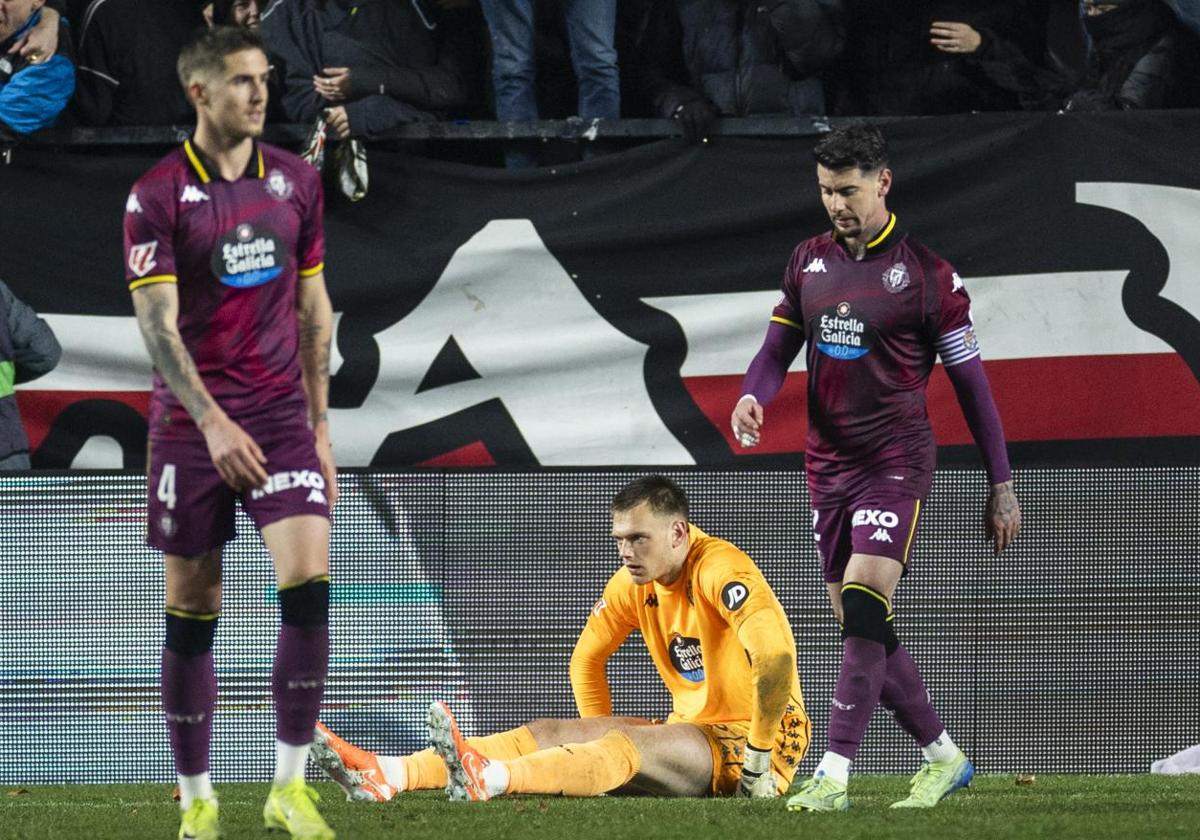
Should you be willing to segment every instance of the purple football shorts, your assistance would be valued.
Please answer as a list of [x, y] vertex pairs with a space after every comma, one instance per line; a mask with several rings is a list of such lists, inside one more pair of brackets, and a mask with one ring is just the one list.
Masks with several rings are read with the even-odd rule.
[[239, 493], [224, 483], [213, 464], [206, 443], [200, 434], [185, 439], [151, 441], [149, 463], [147, 544], [166, 553], [192, 557], [224, 544], [235, 537], [235, 499], [239, 499], [258, 529], [285, 518], [301, 515], [330, 516], [325, 483], [317, 459], [314, 436], [302, 415], [291, 414], [237, 421], [262, 449], [267, 459], [268, 482], [261, 487]]
[[900, 563], [907, 570], [923, 501], [919, 499], [883, 499], [868, 495], [850, 504], [813, 511], [813, 530], [825, 582], [830, 583], [842, 582], [851, 554], [863, 554], [888, 557]]

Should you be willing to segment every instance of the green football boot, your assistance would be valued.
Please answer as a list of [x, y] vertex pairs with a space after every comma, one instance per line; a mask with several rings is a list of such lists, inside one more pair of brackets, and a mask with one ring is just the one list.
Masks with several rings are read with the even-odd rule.
[[218, 802], [214, 799], [202, 799], [198, 798], [183, 812], [177, 840], [219, 840], [220, 836], [218, 821]]
[[303, 778], [298, 778], [285, 785], [273, 785], [263, 811], [264, 825], [269, 830], [280, 830], [288, 832], [293, 840], [335, 840], [335, 834], [318, 811], [315, 804], [319, 799], [318, 793], [306, 784]]
[[975, 773], [974, 766], [961, 750], [955, 758], [940, 762], [927, 762], [911, 779], [911, 791], [908, 798], [892, 804], [891, 808], [933, 808], [945, 797], [957, 790], [968, 786]]
[[823, 772], [819, 772], [798, 787], [796, 792], [788, 798], [786, 805], [789, 811], [843, 811], [849, 809], [849, 803], [846, 784], [830, 778]]

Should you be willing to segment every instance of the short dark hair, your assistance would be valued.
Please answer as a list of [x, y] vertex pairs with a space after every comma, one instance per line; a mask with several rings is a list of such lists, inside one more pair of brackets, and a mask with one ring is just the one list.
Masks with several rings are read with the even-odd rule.
[[883, 169], [890, 162], [887, 142], [881, 130], [873, 124], [862, 122], [852, 122], [834, 127], [813, 149], [813, 154], [818, 164], [830, 170], [839, 171], [854, 167], [865, 173]]
[[655, 474], [636, 479], [628, 484], [615, 495], [610, 505], [610, 511], [615, 513], [628, 511], [646, 502], [655, 514], [681, 517], [686, 521], [689, 517], [689, 504], [686, 494], [674, 481], [664, 476]]
[[199, 30], [182, 49], [177, 61], [177, 73], [185, 91], [194, 76], [200, 73], [211, 74], [223, 72], [225, 68], [225, 57], [246, 50], [255, 49], [266, 52], [262, 36], [257, 32], [240, 26], [215, 26]]

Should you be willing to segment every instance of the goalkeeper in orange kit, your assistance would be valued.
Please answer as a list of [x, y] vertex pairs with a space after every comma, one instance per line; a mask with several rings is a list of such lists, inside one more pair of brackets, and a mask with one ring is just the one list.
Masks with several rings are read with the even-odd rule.
[[[448, 705], [438, 702], [430, 706], [428, 719], [432, 748], [406, 756], [380, 756], [347, 743], [319, 723], [312, 753], [315, 762], [354, 799], [384, 801], [405, 790], [445, 788], [451, 799], [478, 800], [516, 793], [592, 796], [614, 791], [669, 796], [739, 795], [772, 798], [786, 789], [810, 742], [811, 728], [797, 676], [795, 644], [790, 624], [774, 593], [751, 558], [730, 543], [708, 535], [689, 522], [687, 495], [669, 478], [648, 475], [627, 485], [611, 501], [612, 532], [622, 563], [595, 604], [571, 656], [570, 678], [580, 718], [536, 720], [516, 729], [479, 738], [463, 739]], [[639, 631], [674, 704], [666, 722], [612, 716], [611, 697], [605, 671], [607, 660], [633, 630]]]

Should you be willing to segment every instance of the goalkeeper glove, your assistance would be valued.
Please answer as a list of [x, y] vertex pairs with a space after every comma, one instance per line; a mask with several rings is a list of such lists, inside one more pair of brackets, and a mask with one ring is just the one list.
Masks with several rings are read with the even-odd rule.
[[771, 749], [761, 750], [747, 744], [744, 751], [745, 755], [737, 795], [741, 797], [756, 798], [775, 798], [778, 794], [775, 776], [770, 767]]

